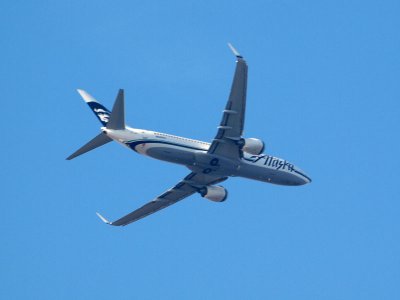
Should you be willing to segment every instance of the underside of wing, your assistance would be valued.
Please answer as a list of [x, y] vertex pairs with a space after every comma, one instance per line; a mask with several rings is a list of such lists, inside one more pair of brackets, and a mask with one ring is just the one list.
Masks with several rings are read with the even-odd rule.
[[235, 72], [229, 98], [224, 111], [218, 130], [217, 134], [212, 143], [208, 152], [212, 154], [222, 155], [231, 158], [239, 158], [241, 154], [240, 142], [242, 137], [244, 127], [246, 103], [247, 77], [248, 68], [246, 62], [240, 54], [229, 44], [231, 49], [237, 58]]
[[97, 214], [103, 222], [115, 226], [124, 226], [143, 218], [175, 203], [189, 196], [198, 191], [205, 186], [219, 183], [227, 178], [223, 178], [197, 173], [191, 173], [176, 185], [159, 196], [155, 199], [136, 210], [113, 222], [109, 221], [98, 213]]

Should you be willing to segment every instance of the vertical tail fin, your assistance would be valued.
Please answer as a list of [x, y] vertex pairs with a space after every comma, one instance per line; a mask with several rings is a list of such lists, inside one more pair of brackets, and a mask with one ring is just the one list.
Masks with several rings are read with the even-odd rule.
[[[82, 90], [78, 89], [79, 93], [95, 114], [99, 120], [107, 129], [120, 130], [125, 129], [125, 120], [124, 97], [124, 90], [120, 89], [116, 98], [113, 108], [111, 112], [106, 108], [94, 99], [91, 95], [86, 92]], [[110, 142], [112, 139], [103, 133], [101, 133], [94, 138], [71, 155], [66, 159], [70, 160], [76, 157], [92, 150]]]
[[93, 97], [88, 93], [84, 90], [78, 89], [78, 92], [91, 109], [102, 124], [104, 126], [106, 126], [109, 121], [110, 116], [111, 112], [101, 104]]

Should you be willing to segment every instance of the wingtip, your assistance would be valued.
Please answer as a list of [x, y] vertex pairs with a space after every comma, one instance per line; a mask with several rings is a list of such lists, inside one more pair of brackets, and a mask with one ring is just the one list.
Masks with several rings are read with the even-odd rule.
[[76, 157], [74, 154], [76, 153], [74, 153], [70, 155], [65, 159], [69, 161]]
[[228, 46], [233, 53], [237, 58], [243, 58], [241, 54], [235, 49], [231, 43], [228, 43]]
[[101, 213], [96, 212], [96, 214], [103, 222], [107, 224], [112, 225], [112, 222], [109, 221], [100, 214]]

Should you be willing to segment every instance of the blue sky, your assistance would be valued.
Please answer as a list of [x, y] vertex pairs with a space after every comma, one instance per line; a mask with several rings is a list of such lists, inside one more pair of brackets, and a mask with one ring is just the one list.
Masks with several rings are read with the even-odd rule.
[[[399, 151], [400, 1], [283, 1], [1, 1], [0, 6], [2, 119], [1, 196], [0, 298], [8, 299], [379, 299], [400, 299], [400, 208], [398, 192]], [[236, 178], [223, 183], [230, 193], [225, 203], [213, 203], [196, 195], [172, 207], [124, 228], [105, 227], [94, 213], [98, 211], [113, 220], [147, 202], [174, 184], [188, 173], [186, 168], [142, 157], [113, 143], [70, 162], [66, 157], [99, 132], [99, 124], [76, 92], [76, 88], [84, 88], [109, 108], [119, 88], [125, 88], [127, 121], [132, 126], [209, 141], [213, 138], [229, 93], [235, 62], [226, 42], [232, 42], [249, 63], [248, 103], [245, 132], [247, 137], [261, 138], [267, 143], [266, 152], [289, 160], [304, 169], [313, 179], [312, 184], [300, 187], [282, 187]]]

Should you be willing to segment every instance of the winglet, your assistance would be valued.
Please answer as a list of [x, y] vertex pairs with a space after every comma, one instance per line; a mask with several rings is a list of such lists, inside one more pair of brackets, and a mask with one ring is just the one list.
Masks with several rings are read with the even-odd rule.
[[112, 225], [112, 222], [109, 221], [100, 214], [101, 213], [96, 212], [96, 214], [103, 222], [107, 224]]
[[234, 55], [238, 58], [243, 58], [237, 50], [233, 47], [231, 43], [228, 43], [229, 48], [230, 48]]

